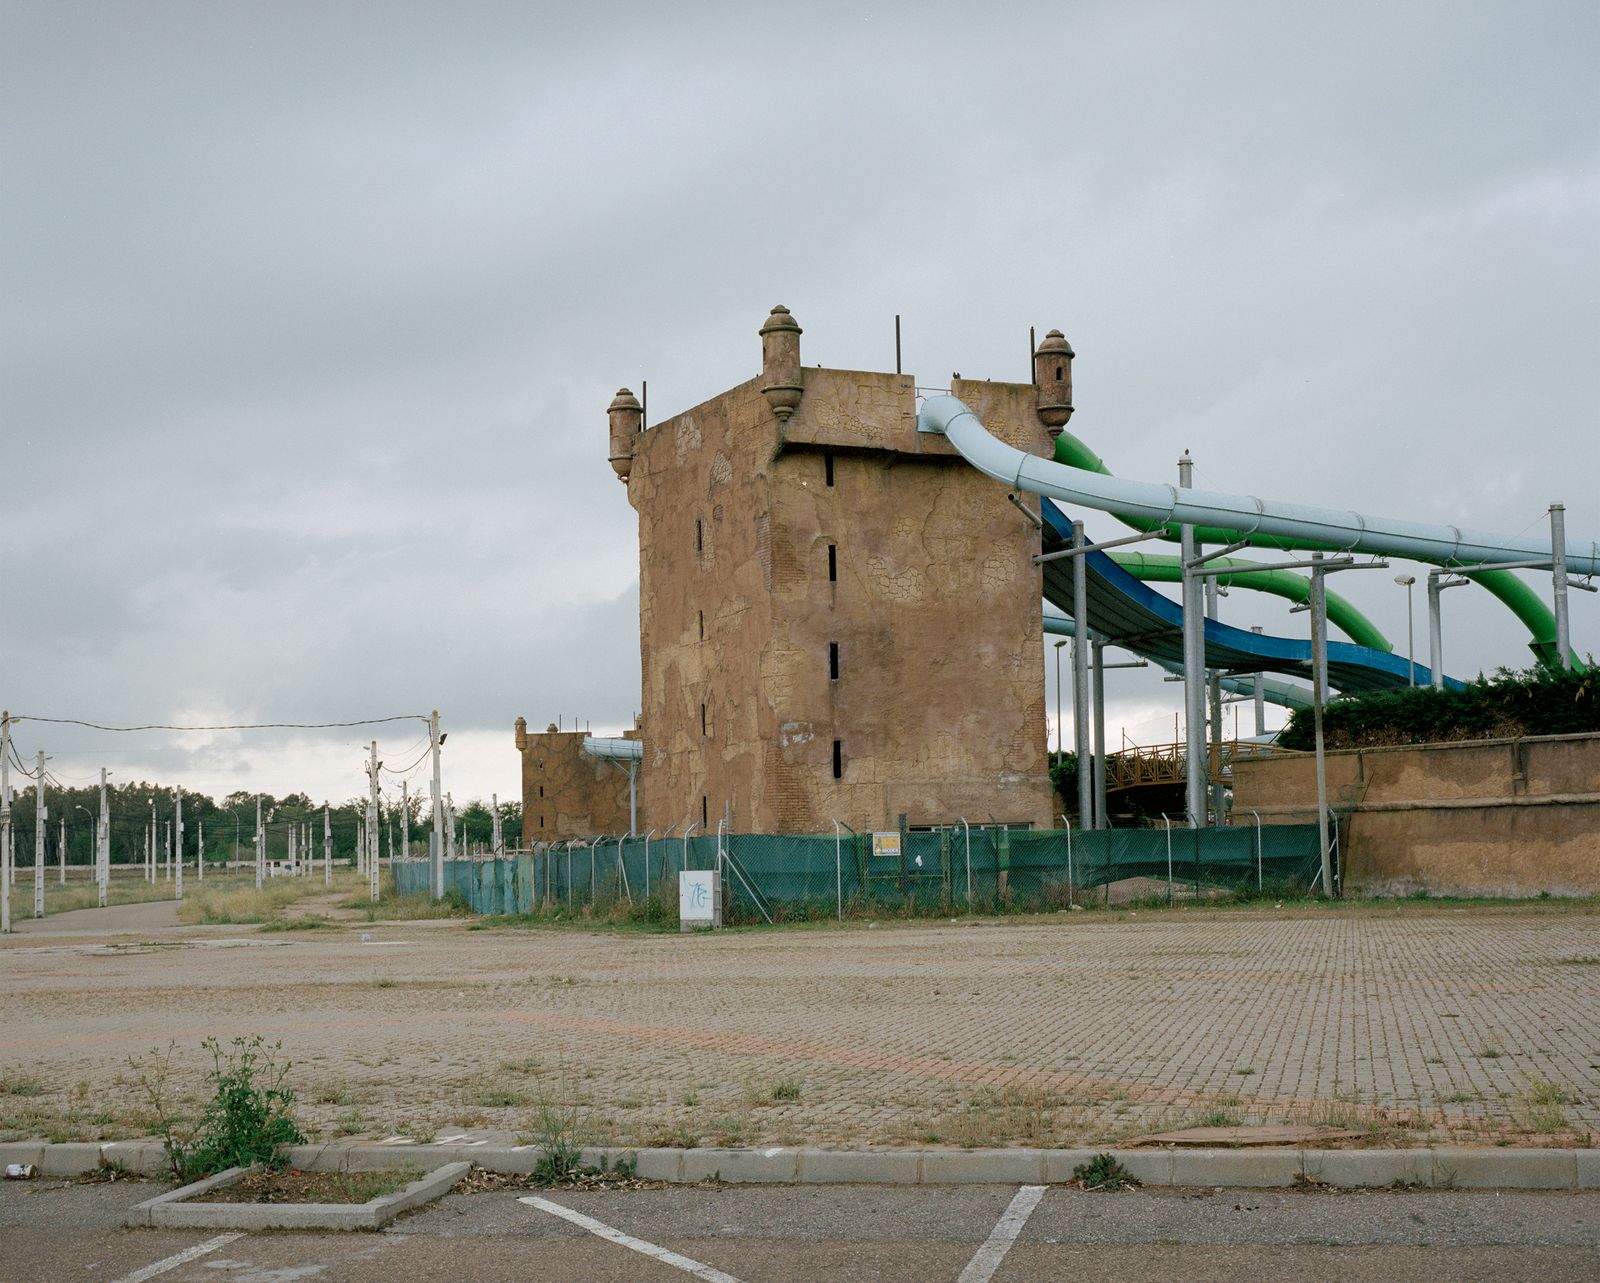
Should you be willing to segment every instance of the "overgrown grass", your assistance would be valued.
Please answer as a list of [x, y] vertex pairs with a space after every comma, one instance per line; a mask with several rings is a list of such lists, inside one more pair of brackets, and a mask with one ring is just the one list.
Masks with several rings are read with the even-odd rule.
[[186, 895], [178, 910], [181, 921], [191, 924], [254, 924], [284, 919], [284, 911], [297, 901], [327, 891], [320, 878], [284, 878], [270, 879], [258, 892], [251, 880], [242, 885], [224, 886], [197, 884], [192, 892], [186, 886]]

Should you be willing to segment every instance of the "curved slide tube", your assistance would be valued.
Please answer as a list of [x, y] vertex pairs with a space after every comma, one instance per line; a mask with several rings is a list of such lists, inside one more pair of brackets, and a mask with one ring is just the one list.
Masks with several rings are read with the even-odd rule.
[[[1030, 455], [991, 436], [969, 407], [951, 395], [928, 397], [917, 417], [918, 430], [943, 434], [972, 466], [1007, 486], [1102, 511], [1130, 514], [1157, 524], [1209, 527], [1225, 532], [1217, 537], [1275, 537], [1292, 547], [1321, 546], [1343, 552], [1398, 556], [1442, 565], [1513, 562], [1548, 557], [1548, 544], [1525, 536], [1502, 535], [1316, 507], [1124, 479], [1094, 473]], [[1600, 574], [1600, 543], [1568, 543], [1566, 554], [1569, 573], [1582, 575]]]
[[[1263, 694], [1266, 701], [1291, 709], [1308, 709], [1312, 707], [1311, 689], [1269, 674], [1263, 674]], [[1051, 604], [1045, 603], [1043, 624], [1045, 632], [1063, 636], [1075, 636], [1075, 625], [1070, 616]], [[1219, 680], [1223, 688], [1231, 693], [1247, 696], [1254, 695], [1254, 682], [1235, 678], [1224, 677]], [[1171, 673], [1182, 675], [1182, 664], [1157, 656], [1148, 656], [1151, 662]]]
[[[1044, 598], [1070, 612], [1080, 567], [1086, 578], [1087, 605], [1094, 632], [1149, 658], [1182, 662], [1183, 611], [1181, 605], [1130, 574], [1105, 549], [1091, 549], [1086, 557], [1044, 562], [1042, 586]], [[1312, 651], [1308, 640], [1248, 631], [1210, 618], [1203, 620], [1205, 663], [1209, 668], [1242, 673], [1269, 671], [1300, 679], [1309, 671]], [[1431, 670], [1385, 651], [1330, 639], [1327, 651], [1329, 684], [1344, 694], [1406, 686], [1413, 675], [1420, 685], [1432, 682]], [[1046, 551], [1055, 551], [1070, 539], [1071, 519], [1047, 497], [1039, 503]], [[1444, 684], [1454, 687], [1461, 684], [1446, 676]]]
[[605, 760], [620, 761], [641, 761], [643, 754], [643, 741], [638, 739], [585, 736], [582, 745], [583, 751], [591, 756]]
[[[1478, 583], [1508, 607], [1528, 629], [1532, 637], [1530, 647], [1541, 661], [1548, 664], [1556, 664], [1556, 632], [1553, 612], [1530, 586], [1510, 571], [1475, 571], [1464, 576]], [[1055, 441], [1055, 460], [1063, 465], [1108, 477], [1112, 475], [1103, 460], [1070, 432], [1062, 431]], [[1251, 545], [1281, 549], [1339, 550], [1339, 545], [1303, 540], [1290, 543], [1280, 539], [1265, 537], [1250, 539]], [[1197, 542], [1235, 543], [1237, 533], [1228, 529], [1199, 527], [1195, 532]], [[1149, 531], [1161, 523], [1124, 511], [1108, 509], [1111, 514], [1136, 530]], [[1329, 619], [1333, 623], [1333, 598], [1329, 594]], [[1391, 649], [1386, 645], [1376, 648]]]
[[[1309, 601], [1311, 583], [1307, 577], [1286, 570], [1258, 570], [1216, 576], [1219, 585], [1269, 593], [1300, 603]], [[1393, 653], [1393, 646], [1371, 621], [1347, 600], [1331, 591], [1324, 590], [1328, 622], [1340, 629], [1356, 644], [1389, 653]], [[1181, 558], [1169, 555], [1113, 550], [1108, 554], [1115, 563], [1141, 582], [1182, 583]], [[1244, 559], [1216, 556], [1210, 564], [1221, 567], [1246, 567], [1256, 564]]]

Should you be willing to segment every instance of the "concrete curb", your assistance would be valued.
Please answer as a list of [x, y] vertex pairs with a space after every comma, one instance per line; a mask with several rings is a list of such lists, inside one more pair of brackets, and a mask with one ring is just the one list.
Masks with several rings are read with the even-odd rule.
[[251, 1231], [269, 1229], [377, 1230], [404, 1212], [441, 1197], [467, 1173], [471, 1164], [457, 1161], [434, 1169], [395, 1193], [360, 1204], [298, 1204], [196, 1203], [187, 1201], [214, 1189], [235, 1183], [257, 1168], [236, 1168], [145, 1201], [130, 1209], [126, 1224], [137, 1227], [232, 1229]]
[[[1099, 1151], [1089, 1149], [851, 1150], [779, 1146], [762, 1148], [587, 1148], [580, 1161], [595, 1166], [632, 1156], [639, 1178], [678, 1184], [717, 1179], [728, 1183], [1063, 1184], [1072, 1181], [1072, 1170], [1099, 1152], [1111, 1152], [1139, 1182], [1149, 1186], [1279, 1188], [1306, 1182], [1344, 1188], [1600, 1189], [1600, 1149], [1211, 1149], [1151, 1148]], [[528, 1174], [543, 1153], [538, 1145], [504, 1146], [451, 1144], [381, 1145], [366, 1141], [292, 1147], [284, 1155], [299, 1170], [357, 1172], [416, 1166], [429, 1171], [448, 1165], [474, 1164], [504, 1174]], [[162, 1176], [169, 1170], [161, 1142], [151, 1139], [103, 1144], [48, 1145], [38, 1142], [0, 1144], [0, 1163], [33, 1163], [44, 1176], [77, 1176], [112, 1165], [137, 1175]]]

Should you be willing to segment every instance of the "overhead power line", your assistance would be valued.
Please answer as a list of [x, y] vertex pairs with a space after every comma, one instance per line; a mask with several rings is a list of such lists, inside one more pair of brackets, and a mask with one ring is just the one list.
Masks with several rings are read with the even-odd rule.
[[351, 721], [323, 723], [277, 723], [202, 725], [147, 724], [124, 726], [103, 725], [77, 719], [57, 718], [12, 713], [10, 720], [14, 723], [25, 721], [72, 725], [108, 732], [166, 731], [185, 732], [273, 729], [324, 729], [345, 728], [415, 720], [429, 722], [428, 715], [412, 714]]

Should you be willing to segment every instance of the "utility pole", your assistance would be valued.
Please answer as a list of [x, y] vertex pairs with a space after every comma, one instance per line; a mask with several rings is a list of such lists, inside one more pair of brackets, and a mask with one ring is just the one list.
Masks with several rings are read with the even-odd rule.
[[257, 891], [261, 890], [264, 876], [264, 840], [261, 809], [261, 797], [258, 793], [256, 800], [255, 855], [255, 887]]
[[39, 749], [37, 756], [37, 771], [35, 797], [36, 823], [34, 858], [34, 917], [38, 919], [44, 916], [43, 860], [45, 840], [45, 825], [49, 814], [45, 802], [45, 753]]
[[[1213, 827], [1221, 827], [1223, 823], [1224, 788], [1222, 782], [1222, 711], [1220, 673], [1213, 669], [1207, 669], [1207, 677], [1211, 754], [1209, 765], [1211, 784], [1210, 795]], [[1207, 619], [1217, 620], [1219, 586], [1216, 576], [1208, 576], [1204, 583]]]
[[453, 797], [446, 793], [446, 847], [447, 859], [453, 860], [457, 859], [456, 832], [456, 814], [453, 807]]
[[501, 857], [503, 844], [502, 821], [498, 806], [497, 794], [491, 794], [492, 816], [492, 855], [497, 859]]
[[65, 814], [59, 819], [58, 848], [58, 877], [59, 885], [65, 886], [66, 880], [66, 849], [67, 845], [66, 834]]
[[331, 824], [328, 806], [325, 801], [324, 811], [323, 840], [323, 863], [324, 885], [331, 885]]
[[439, 729], [439, 715], [437, 710], [432, 710], [430, 717], [430, 736], [432, 775], [431, 788], [432, 819], [433, 824], [430, 842], [431, 880], [433, 899], [442, 900], [444, 893], [443, 850], [443, 824], [440, 755], [443, 739]]
[[[1180, 527], [1181, 555], [1183, 565], [1182, 596], [1184, 679], [1186, 806], [1190, 827], [1203, 826], [1206, 803], [1205, 780], [1201, 770], [1205, 753], [1204, 658], [1205, 643], [1201, 583], [1192, 570], [1197, 551], [1193, 525], [1185, 524]], [[1186, 450], [1179, 462], [1179, 488], [1192, 488], [1193, 461]]]
[[1323, 553], [1315, 552], [1312, 557], [1310, 605], [1311, 609], [1314, 730], [1320, 863], [1323, 895], [1330, 900], [1334, 897], [1328, 836], [1328, 819], [1323, 718], [1323, 708], [1326, 695], [1327, 669], [1324, 571], [1322, 565]]
[[377, 755], [377, 741], [371, 741], [370, 748], [368, 817], [367, 830], [368, 852], [368, 868], [370, 899], [374, 903], [379, 899], [380, 883], [380, 825], [379, 774], [382, 767]]
[[107, 770], [102, 768], [100, 774], [99, 814], [97, 825], [96, 861], [99, 907], [107, 907], [110, 873], [110, 848], [107, 782]]
[[401, 852], [403, 859], [409, 860], [410, 856], [409, 843], [409, 811], [408, 784], [406, 780], [402, 778], [401, 826], [402, 840]]
[[175, 810], [174, 831], [174, 895], [177, 900], [183, 899], [183, 832], [182, 809], [182, 788], [177, 786], [174, 791]]
[[11, 895], [13, 883], [12, 827], [9, 775], [10, 745], [10, 725], [9, 710], [0, 711], [0, 933], [9, 933], [11, 929]]

